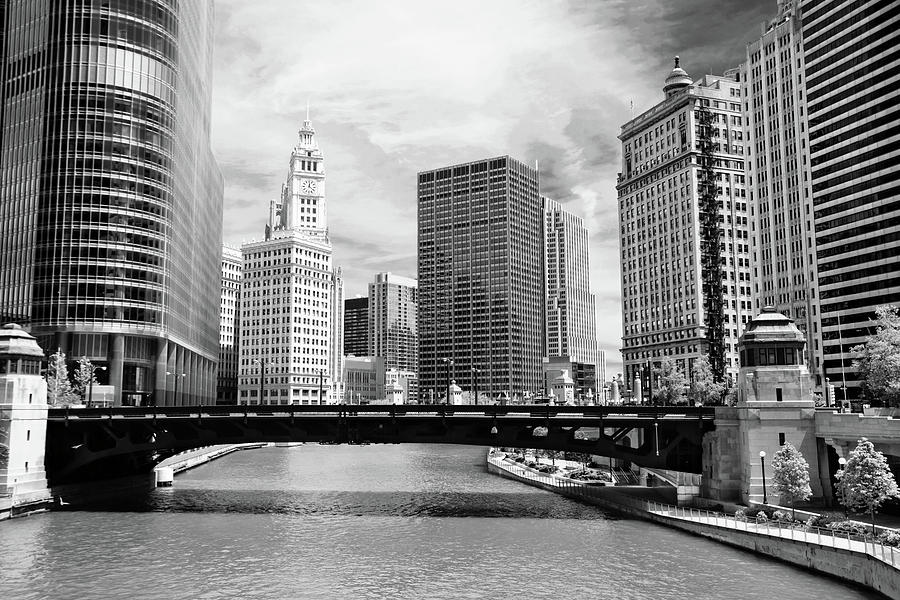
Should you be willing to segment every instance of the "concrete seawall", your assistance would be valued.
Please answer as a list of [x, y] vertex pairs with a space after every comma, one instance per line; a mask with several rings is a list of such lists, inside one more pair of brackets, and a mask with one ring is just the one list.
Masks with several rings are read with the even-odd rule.
[[154, 472], [160, 468], [170, 468], [174, 474], [183, 472], [227, 455], [237, 451], [259, 448], [267, 446], [267, 443], [248, 443], [246, 444], [234, 444], [209, 446], [184, 452], [169, 458], [161, 462], [156, 468]]
[[[659, 496], [665, 492], [660, 488], [625, 488], [590, 486], [569, 480], [538, 474], [520, 466], [507, 463], [490, 453], [486, 461], [489, 472], [604, 508], [612, 511], [677, 529], [759, 554], [873, 589], [894, 600], [900, 599], [900, 551], [877, 546], [882, 557], [874, 556], [876, 548], [869, 543], [873, 554], [868, 553], [865, 542], [852, 542], [848, 539], [844, 548], [838, 547], [834, 537], [830, 537], [832, 545], [815, 543], [815, 535], [797, 531], [796, 540], [781, 536], [781, 529], [772, 528], [772, 535], [753, 524], [744, 524], [745, 531], [728, 525], [736, 523], [733, 519], [724, 517], [701, 517], [701, 512], [675, 508], [675, 488], [669, 488], [671, 499]], [[846, 542], [840, 538], [836, 540], [842, 545]], [[849, 548], [862, 546], [863, 550]]]

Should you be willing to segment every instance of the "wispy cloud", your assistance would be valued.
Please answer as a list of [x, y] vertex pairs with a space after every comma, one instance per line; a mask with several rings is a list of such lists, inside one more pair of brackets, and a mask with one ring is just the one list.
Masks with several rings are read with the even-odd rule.
[[[269, 200], [278, 196], [308, 99], [326, 162], [329, 221], [337, 262], [344, 268], [348, 298], [363, 292], [378, 270], [416, 275], [416, 171], [502, 154], [540, 165], [543, 192], [585, 219], [592, 233], [592, 278], [598, 298], [598, 332], [602, 348], [618, 349], [621, 329], [615, 178], [619, 167], [618, 127], [631, 117], [630, 101], [638, 112], [658, 103], [672, 54], [681, 54], [690, 73], [700, 75], [700, 65], [723, 70], [722, 60], [743, 55], [743, 45], [734, 42], [769, 14], [771, 0], [747, 2], [715, 0], [566, 2], [508, 0], [441, 3], [416, 0], [375, 2], [340, 0], [325, 2], [218, 0], [213, 145], [226, 178], [226, 241], [235, 244], [262, 236]], [[611, 372], [618, 368], [619, 352], [607, 351]], [[703, 23], [716, 24], [712, 36]]]

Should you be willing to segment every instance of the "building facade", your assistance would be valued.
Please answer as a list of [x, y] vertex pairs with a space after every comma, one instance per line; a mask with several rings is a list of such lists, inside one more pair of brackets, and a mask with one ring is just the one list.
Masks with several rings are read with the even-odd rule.
[[222, 274], [220, 310], [220, 344], [217, 383], [216, 404], [237, 404], [238, 358], [240, 317], [240, 293], [242, 282], [242, 255], [239, 249], [223, 245], [221, 266]]
[[750, 227], [746, 185], [740, 86], [733, 74], [720, 77], [708, 75], [695, 84], [683, 69], [677, 64], [665, 82], [665, 100], [623, 125], [621, 135], [623, 163], [618, 182], [623, 316], [623, 359], [626, 385], [632, 388], [638, 375], [645, 383], [663, 358], [673, 358], [688, 377], [694, 360], [701, 355], [713, 356], [715, 343], [720, 343], [722, 373], [735, 382], [739, 368], [737, 342], [743, 326], [751, 316]]
[[71, 357], [87, 357], [97, 366], [100, 383], [116, 387], [116, 403], [163, 405], [213, 403], [216, 392], [223, 181], [210, 149], [209, 137], [213, 35], [213, 1], [173, 3], [169, 1], [78, 3], [34, 0], [3, 3], [0, 71], [2, 102], [0, 117], [0, 320], [24, 324], [47, 352], [60, 349]]
[[384, 357], [386, 369], [394, 369], [406, 372], [416, 373], [418, 369], [417, 313], [418, 309], [417, 280], [388, 273], [376, 274], [375, 282], [369, 284], [368, 330], [370, 334], [368, 355]]
[[819, 342], [819, 318], [809, 148], [806, 124], [806, 98], [804, 93], [802, 40], [797, 1], [780, 2], [779, 12], [760, 38], [748, 44], [746, 61], [741, 67], [748, 196], [751, 204], [751, 256], [753, 280], [753, 313], [759, 315], [764, 307], [770, 307], [794, 320], [807, 339], [804, 359], [812, 373], [818, 374], [814, 383], [821, 389], [822, 348]]
[[543, 219], [537, 170], [505, 156], [418, 173], [419, 395], [423, 402], [444, 400], [452, 379], [468, 392], [477, 376], [479, 394], [489, 394], [491, 398], [521, 398], [539, 393], [542, 387], [541, 362], [544, 349]]
[[582, 219], [567, 211], [558, 202], [542, 197], [544, 217], [544, 231], [546, 330], [546, 344], [545, 357], [569, 357], [570, 361], [597, 366], [599, 357], [597, 344], [595, 298], [590, 289], [589, 236]]
[[838, 388], [837, 398], [855, 400], [863, 397], [850, 350], [872, 332], [876, 306], [900, 302], [900, 147], [900, 103], [896, 101], [900, 87], [900, 12], [895, 1], [856, 2], [850, 0], [803, 0], [801, 23], [815, 228], [815, 241], [823, 348], [822, 375]]
[[349, 298], [344, 301], [344, 351], [346, 355], [367, 356], [369, 349], [369, 298], [367, 297]]
[[343, 284], [340, 271], [332, 266], [332, 248], [328, 233], [325, 197], [325, 172], [323, 155], [317, 144], [312, 124], [308, 116], [299, 132], [299, 139], [292, 152], [287, 176], [280, 201], [271, 203], [265, 239], [243, 245], [238, 399], [241, 404], [324, 404], [338, 402], [342, 398]]

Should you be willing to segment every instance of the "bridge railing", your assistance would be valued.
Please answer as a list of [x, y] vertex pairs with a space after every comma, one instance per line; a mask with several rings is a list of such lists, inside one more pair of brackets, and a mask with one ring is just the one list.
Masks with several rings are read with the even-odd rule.
[[350, 405], [344, 404], [322, 405], [295, 405], [257, 404], [253, 405], [221, 405], [64, 408], [51, 408], [48, 412], [48, 419], [57, 420], [68, 418], [97, 418], [130, 417], [135, 418], [159, 416], [171, 417], [253, 415], [258, 416], [281, 415], [388, 415], [392, 416], [421, 415], [451, 416], [455, 414], [463, 415], [548, 417], [565, 416], [592, 417], [635, 417], [643, 419], [688, 419], [713, 420], [716, 412], [713, 407], [617, 406], [568, 406], [483, 404], [473, 405], [419, 404], [395, 405]]

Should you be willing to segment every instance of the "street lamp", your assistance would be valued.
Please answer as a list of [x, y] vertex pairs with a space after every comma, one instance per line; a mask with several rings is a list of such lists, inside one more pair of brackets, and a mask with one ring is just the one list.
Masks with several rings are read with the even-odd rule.
[[474, 400], [474, 404], [478, 406], [478, 377], [479, 369], [472, 367], [471, 370], [473, 374], [473, 382]]
[[759, 453], [760, 460], [762, 476], [763, 492], [763, 505], [767, 504], [766, 478], [765, 475], [765, 461], [766, 453], [763, 449]]
[[89, 409], [92, 405], [92, 390], [94, 382], [94, 374], [97, 370], [101, 370], [106, 371], [108, 367], [102, 366], [98, 367], [91, 364], [91, 377], [89, 381], [88, 396], [88, 400], [87, 405]]
[[263, 398], [265, 390], [265, 383], [266, 367], [269, 363], [263, 359], [254, 359], [254, 363], [260, 365], [260, 393], [259, 404], [263, 404]]
[[174, 376], [174, 393], [173, 402], [177, 404], [178, 400], [178, 382], [180, 378], [186, 377], [186, 373], [181, 373], [179, 378], [179, 374], [172, 372], [167, 371], [165, 375], [170, 375]]
[[446, 389], [445, 404], [450, 404], [450, 373], [452, 365], [454, 364], [453, 359], [443, 358], [441, 359], [447, 364], [446, 375]]
[[847, 505], [846, 498], [846, 486], [845, 482], [846, 472], [846, 467], [847, 461], [845, 457], [841, 457], [837, 460], [843, 473], [841, 480], [841, 504], [844, 506], [845, 518], [849, 518], [849, 509]]

